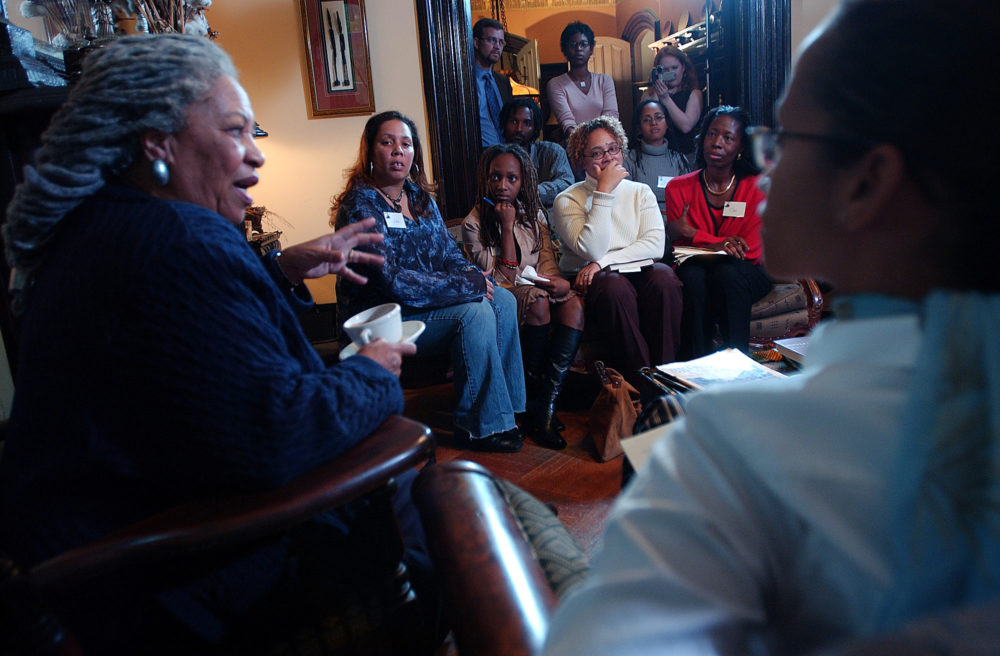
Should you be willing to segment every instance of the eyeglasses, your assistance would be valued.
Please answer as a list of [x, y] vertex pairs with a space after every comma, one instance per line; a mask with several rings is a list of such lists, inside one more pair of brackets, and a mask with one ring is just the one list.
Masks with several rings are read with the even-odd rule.
[[771, 129], [763, 126], [747, 127], [747, 133], [750, 138], [750, 145], [755, 165], [759, 168], [764, 169], [772, 167], [780, 160], [782, 153], [781, 140], [786, 138], [817, 141], [836, 145], [862, 147], [871, 145], [867, 142], [860, 139], [835, 135], [829, 135], [802, 133]]
[[618, 144], [614, 144], [605, 149], [596, 148], [588, 153], [585, 154], [585, 157], [596, 160], [603, 159], [605, 155], [609, 155], [613, 156], [618, 154], [621, 152], [621, 148]]
[[490, 36], [492, 37], [477, 37], [482, 41], [486, 42], [492, 46], [500, 46], [501, 48], [505, 46], [506, 42], [504, 39]]
[[665, 120], [665, 115], [661, 113], [656, 113], [651, 115], [645, 115], [641, 117], [640, 122], [644, 124], [647, 124], [655, 122], [660, 122]]
[[567, 49], [572, 50], [583, 50], [589, 48], [592, 44], [587, 40], [581, 40], [574, 42], [569, 42], [567, 45]]

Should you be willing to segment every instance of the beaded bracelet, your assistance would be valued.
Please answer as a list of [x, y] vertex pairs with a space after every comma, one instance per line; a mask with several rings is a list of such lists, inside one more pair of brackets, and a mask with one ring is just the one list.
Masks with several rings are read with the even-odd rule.
[[518, 265], [516, 261], [508, 260], [504, 258], [498, 257], [498, 259], [501, 265], [511, 269], [516, 269]]

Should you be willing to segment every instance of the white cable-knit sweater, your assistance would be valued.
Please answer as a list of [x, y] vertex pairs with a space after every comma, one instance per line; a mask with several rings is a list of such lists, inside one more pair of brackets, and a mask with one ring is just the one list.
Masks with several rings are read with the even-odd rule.
[[666, 242], [663, 221], [655, 197], [647, 185], [623, 179], [611, 194], [596, 191], [597, 181], [588, 174], [585, 180], [571, 186], [556, 197], [553, 207], [553, 224], [562, 241], [562, 252], [559, 265], [561, 271], [572, 274], [590, 262], [597, 262], [602, 267], [647, 259], [659, 260], [663, 255]]

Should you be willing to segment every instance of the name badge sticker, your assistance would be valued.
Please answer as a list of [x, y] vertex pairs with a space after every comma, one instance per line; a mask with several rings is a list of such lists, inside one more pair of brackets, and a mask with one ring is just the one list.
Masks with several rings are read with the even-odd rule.
[[387, 211], [383, 213], [386, 224], [388, 228], [406, 229], [405, 220], [403, 214], [399, 212], [391, 212]]
[[658, 188], [664, 188], [667, 184], [672, 178], [672, 176], [664, 176], [660, 175], [662, 176], [658, 176], [657, 185]]
[[733, 217], [740, 218], [745, 217], [746, 203], [744, 202], [729, 201], [724, 203], [723, 213], [723, 217]]

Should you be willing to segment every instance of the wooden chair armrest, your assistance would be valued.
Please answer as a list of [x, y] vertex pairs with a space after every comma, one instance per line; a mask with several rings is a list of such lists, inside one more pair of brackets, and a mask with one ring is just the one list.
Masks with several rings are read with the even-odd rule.
[[817, 282], [812, 279], [800, 279], [799, 282], [804, 287], [807, 297], [807, 307], [809, 314], [809, 323], [810, 327], [814, 326], [820, 320], [824, 305], [824, 299], [820, 288]]
[[246, 544], [258, 538], [279, 533], [328, 509], [335, 508], [375, 490], [397, 475], [431, 458], [436, 445], [428, 427], [400, 416], [391, 416], [362, 442], [339, 456], [279, 488], [220, 500], [185, 504], [160, 513], [115, 532], [99, 540], [64, 553], [34, 567], [30, 573], [33, 587], [40, 592], [51, 586], [61, 586], [77, 582], [109, 570], [154, 562], [184, 552]]
[[443, 582], [444, 593], [450, 610], [458, 651], [464, 656], [534, 654], [540, 649], [545, 637], [549, 617], [558, 602], [519, 525], [490, 472], [478, 464], [464, 461], [452, 461], [425, 468], [415, 482], [413, 492], [427, 536], [430, 551]]

